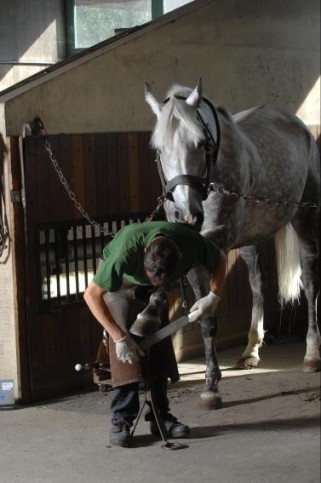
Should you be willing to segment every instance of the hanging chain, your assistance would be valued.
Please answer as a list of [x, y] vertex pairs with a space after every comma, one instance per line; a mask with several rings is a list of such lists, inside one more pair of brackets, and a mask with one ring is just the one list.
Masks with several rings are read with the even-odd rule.
[[[114, 234], [109, 232], [105, 232], [104, 227], [92, 218], [86, 211], [81, 204], [76, 198], [75, 194], [70, 187], [68, 182], [65, 177], [52, 151], [51, 145], [45, 136], [45, 147], [48, 153], [51, 162], [58, 176], [60, 181], [64, 187], [70, 199], [74, 204], [76, 208], [88, 222], [92, 226], [97, 230], [102, 233], [109, 234], [107, 235]], [[163, 196], [158, 198], [158, 205], [151, 214], [145, 221], [152, 221], [156, 216], [158, 212], [162, 207], [165, 201]]]
[[158, 203], [156, 207], [149, 217], [146, 219], [146, 223], [147, 222], [153, 221], [156, 216], [160, 210], [163, 206], [165, 201], [165, 197], [163, 195], [159, 197], [158, 198]]
[[267, 198], [259, 198], [252, 195], [247, 195], [243, 193], [239, 193], [226, 189], [222, 186], [218, 186], [216, 189], [211, 183], [211, 190], [219, 193], [225, 196], [232, 196], [238, 198], [242, 198], [248, 201], [256, 203], [269, 204], [277, 206], [292, 206], [300, 208], [320, 208], [320, 206], [315, 203], [311, 202], [305, 202], [301, 203], [289, 200], [290, 201], [284, 200], [274, 200]]
[[76, 208], [88, 222], [92, 226], [101, 233], [105, 233], [104, 227], [92, 218], [85, 210], [81, 204], [76, 198], [75, 194], [70, 187], [56, 159], [52, 151], [51, 146], [47, 138], [45, 138], [45, 147], [48, 153], [51, 162], [61, 182], [69, 196], [70, 199], [74, 204]]

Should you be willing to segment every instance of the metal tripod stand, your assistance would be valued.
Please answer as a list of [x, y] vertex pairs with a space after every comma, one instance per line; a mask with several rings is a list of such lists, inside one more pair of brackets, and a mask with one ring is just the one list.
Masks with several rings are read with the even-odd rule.
[[170, 449], [174, 450], [183, 449], [188, 447], [188, 445], [179, 443], [175, 443], [168, 441], [166, 433], [166, 429], [160, 417], [159, 409], [153, 393], [151, 382], [150, 363], [150, 348], [148, 347], [145, 351], [145, 384], [144, 401], [141, 407], [133, 428], [131, 433], [131, 437], [133, 437], [135, 431], [143, 410], [145, 406], [149, 403], [159, 430], [161, 437], [163, 441], [162, 448]]

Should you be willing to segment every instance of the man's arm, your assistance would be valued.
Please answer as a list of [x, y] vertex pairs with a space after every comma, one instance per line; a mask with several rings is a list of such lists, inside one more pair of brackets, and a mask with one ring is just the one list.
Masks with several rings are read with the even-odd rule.
[[222, 290], [226, 276], [227, 266], [227, 257], [224, 252], [220, 250], [218, 266], [215, 272], [211, 273], [210, 276], [210, 289], [215, 295], [220, 296], [221, 296]]
[[118, 325], [112, 316], [105, 302], [104, 303], [103, 295], [107, 292], [92, 281], [88, 286], [84, 294], [84, 299], [90, 310], [96, 319], [108, 333], [113, 340], [117, 340], [122, 339], [126, 335], [122, 329]]
[[84, 299], [93, 315], [96, 319], [108, 333], [115, 343], [116, 356], [120, 361], [132, 364], [134, 360], [137, 360], [139, 355], [143, 357], [144, 353], [130, 336], [121, 329], [112, 316], [103, 298], [106, 291], [93, 282], [91, 282], [84, 293]]

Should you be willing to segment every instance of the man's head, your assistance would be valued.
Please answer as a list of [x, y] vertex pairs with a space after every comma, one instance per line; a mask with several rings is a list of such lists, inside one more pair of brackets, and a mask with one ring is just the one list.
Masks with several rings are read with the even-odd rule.
[[144, 265], [146, 273], [152, 285], [157, 287], [167, 285], [170, 281], [171, 277], [177, 269], [181, 256], [181, 254], [175, 242], [169, 238], [164, 236], [156, 236], [145, 250]]

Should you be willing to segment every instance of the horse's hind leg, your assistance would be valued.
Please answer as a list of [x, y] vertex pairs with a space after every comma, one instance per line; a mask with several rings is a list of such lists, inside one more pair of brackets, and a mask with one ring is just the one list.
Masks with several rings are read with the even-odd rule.
[[318, 222], [319, 218], [317, 214], [308, 213], [301, 217], [298, 215], [292, 223], [299, 237], [300, 251], [300, 257], [302, 269], [302, 278], [305, 295], [308, 303], [308, 329], [306, 339], [306, 351], [303, 363], [303, 372], [315, 372], [321, 370], [320, 349], [321, 338], [318, 323], [317, 305], [320, 292], [320, 274], [319, 259]]
[[246, 348], [238, 362], [236, 363], [236, 367], [240, 369], [251, 369], [257, 367], [260, 361], [259, 350], [263, 342], [264, 336], [263, 319], [264, 315], [264, 311], [262, 289], [262, 277], [261, 270], [258, 259], [258, 247], [253, 245], [240, 248], [239, 252], [248, 267], [249, 276], [249, 280], [253, 296], [252, 310], [251, 323], [248, 335], [248, 343]]
[[[221, 378], [221, 373], [218, 362], [216, 350], [215, 339], [217, 328], [217, 317], [212, 317], [201, 321], [201, 332], [204, 344], [206, 364], [205, 387], [200, 396], [200, 405], [208, 409], [218, 409], [222, 407], [222, 400], [218, 388], [218, 384]], [[188, 280], [195, 294], [196, 300], [206, 295], [209, 289], [208, 281], [208, 277], [205, 271], [201, 268], [196, 268], [189, 271], [187, 275]]]

